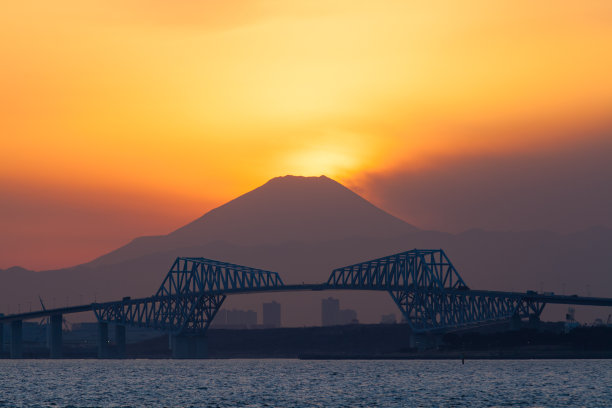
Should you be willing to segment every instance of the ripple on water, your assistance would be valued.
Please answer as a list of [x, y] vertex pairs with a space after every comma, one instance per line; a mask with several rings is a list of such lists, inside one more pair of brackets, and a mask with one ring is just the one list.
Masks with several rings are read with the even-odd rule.
[[330, 407], [442, 406], [463, 407], [612, 407], [612, 361], [606, 360], [468, 361], [464, 366], [457, 361], [315, 361], [283, 360], [127, 360], [121, 361], [87, 360], [0, 360], [0, 407], [148, 407], [153, 406], [176, 407]]

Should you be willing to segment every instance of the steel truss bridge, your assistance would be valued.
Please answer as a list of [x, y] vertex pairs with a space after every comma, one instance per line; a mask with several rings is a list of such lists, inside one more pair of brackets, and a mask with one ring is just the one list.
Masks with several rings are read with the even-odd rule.
[[100, 323], [150, 328], [164, 331], [176, 336], [193, 336], [204, 335], [227, 296], [233, 294], [268, 292], [338, 290], [363, 290], [388, 292], [414, 333], [443, 332], [448, 330], [510, 319], [539, 318], [546, 304], [565, 304], [603, 306], [612, 306], [612, 299], [545, 294], [529, 291], [525, 293], [475, 290], [469, 288], [442, 249], [414, 249], [408, 251], [335, 269], [324, 284], [285, 285], [278, 273], [204, 258], [179, 257], [175, 261], [156, 293], [150, 297], [136, 299], [126, 298], [119, 301], [100, 303], [0, 317], [0, 323], [21, 321], [26, 319], [92, 310]]

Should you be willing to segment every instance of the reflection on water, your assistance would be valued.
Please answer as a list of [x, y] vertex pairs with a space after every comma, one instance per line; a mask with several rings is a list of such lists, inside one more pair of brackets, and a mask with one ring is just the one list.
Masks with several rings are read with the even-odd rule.
[[0, 360], [0, 407], [92, 406], [119, 407], [169, 406], [194, 407], [294, 407], [299, 406], [340, 407], [406, 406], [492, 407], [496, 406], [527, 407], [612, 407], [612, 360], [466, 361], [465, 366], [459, 361], [328, 361], [272, 360], [201, 360], [185, 361], [163, 360], [61, 360]]

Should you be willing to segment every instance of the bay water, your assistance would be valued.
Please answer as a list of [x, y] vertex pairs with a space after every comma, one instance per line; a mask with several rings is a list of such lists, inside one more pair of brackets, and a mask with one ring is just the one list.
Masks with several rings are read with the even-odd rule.
[[612, 360], [486, 360], [462, 361], [368, 360], [278, 360], [274, 359], [212, 360], [0, 360], [0, 407], [471, 407], [612, 407]]

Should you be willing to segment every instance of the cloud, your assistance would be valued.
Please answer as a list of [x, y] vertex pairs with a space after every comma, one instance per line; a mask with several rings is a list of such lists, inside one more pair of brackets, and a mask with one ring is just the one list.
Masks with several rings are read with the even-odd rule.
[[400, 166], [389, 172], [369, 174], [359, 182], [359, 190], [375, 203], [419, 227], [444, 231], [457, 232], [474, 228], [501, 230], [524, 230], [541, 229], [563, 232], [575, 231], [595, 226], [612, 227], [612, 126], [596, 138], [577, 138], [572, 143], [560, 148], [551, 144], [548, 149], [535, 152], [516, 152], [510, 153], [432, 157], [427, 167], [406, 169]]

